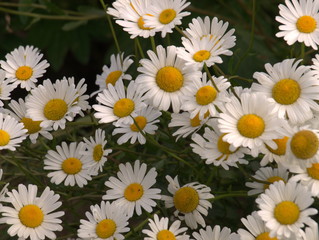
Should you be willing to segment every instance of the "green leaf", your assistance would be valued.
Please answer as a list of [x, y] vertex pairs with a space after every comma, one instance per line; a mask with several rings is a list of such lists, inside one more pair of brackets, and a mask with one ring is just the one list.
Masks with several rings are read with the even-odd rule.
[[[31, 4], [34, 2], [31, 0], [20, 0], [19, 3], [23, 6], [19, 6], [18, 10], [21, 12], [32, 12], [34, 8], [30, 6], [26, 6], [26, 5]], [[20, 15], [19, 17], [22, 24], [25, 25], [27, 24], [30, 18], [31, 17]]]
[[62, 30], [65, 31], [70, 31], [75, 29], [87, 23], [87, 20], [83, 20], [79, 21], [72, 21], [67, 23], [62, 26]]

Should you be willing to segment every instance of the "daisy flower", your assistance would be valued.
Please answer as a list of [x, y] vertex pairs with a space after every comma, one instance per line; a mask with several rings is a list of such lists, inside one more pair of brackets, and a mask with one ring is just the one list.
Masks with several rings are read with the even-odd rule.
[[252, 83], [252, 91], [266, 95], [270, 102], [274, 103], [274, 111], [278, 112], [278, 116], [281, 118], [286, 118], [293, 123], [302, 123], [309, 119], [313, 116], [312, 110], [319, 111], [319, 106], [316, 102], [319, 98], [318, 94], [319, 90], [319, 86], [318, 79], [314, 77], [313, 73], [308, 66], [298, 66], [301, 60], [287, 59], [282, 62], [277, 63], [272, 66], [268, 62], [265, 66], [267, 73], [259, 72], [255, 72], [253, 76], [259, 83]]
[[193, 233], [193, 238], [194, 236], [195, 240], [233, 240], [237, 239], [237, 234], [235, 233], [231, 233], [231, 229], [230, 229], [226, 227], [221, 228], [219, 225], [215, 225], [213, 229], [212, 230], [211, 226], [207, 226], [206, 229], [200, 229], [199, 232], [200, 233], [196, 232]]
[[51, 127], [55, 130], [59, 128], [64, 129], [67, 120], [72, 122], [73, 116], [80, 112], [80, 107], [73, 105], [79, 95], [74, 85], [70, 85], [66, 79], [62, 80], [57, 80], [54, 84], [48, 79], [43, 82], [43, 85], [38, 85], [37, 88], [32, 89], [31, 94], [26, 98], [27, 116], [35, 121], [41, 121], [40, 126], [44, 128]]
[[72, 141], [68, 146], [66, 142], [62, 142], [61, 146], [56, 146], [56, 151], [49, 150], [45, 156], [44, 161], [44, 170], [52, 170], [48, 175], [51, 182], [58, 185], [64, 181], [64, 186], [74, 186], [75, 184], [81, 187], [87, 184], [91, 177], [88, 172], [88, 162], [86, 158], [81, 153], [84, 149], [84, 142], [77, 143]]
[[8, 100], [12, 99], [10, 97], [11, 92], [14, 90], [15, 86], [11, 84], [10, 83], [10, 79], [6, 79], [6, 75], [5, 71], [4, 71], [0, 69], [0, 107], [3, 107], [4, 105], [3, 101], [1, 100]]
[[103, 92], [99, 93], [97, 97], [98, 104], [93, 105], [94, 110], [96, 110], [95, 117], [99, 119], [99, 123], [107, 123], [117, 121], [113, 124], [116, 126], [122, 123], [127, 124], [132, 124], [133, 122], [132, 117], [137, 117], [136, 112], [145, 107], [145, 103], [142, 100], [142, 92], [138, 89], [138, 85], [133, 81], [131, 81], [126, 89], [122, 81], [118, 81], [114, 86], [110, 84], [108, 85], [108, 89], [103, 90]]
[[129, 217], [124, 213], [123, 209], [113, 202], [113, 203], [102, 201], [100, 205], [95, 205], [90, 206], [90, 211], [87, 211], [85, 214], [88, 220], [81, 219], [80, 222], [81, 224], [78, 230], [78, 237], [85, 239], [104, 240], [114, 240], [112, 239], [123, 240], [124, 238], [123, 233], [129, 232], [128, 221]]
[[194, 153], [198, 154], [203, 160], [204, 158], [206, 164], [212, 164], [215, 166], [220, 166], [229, 171], [229, 167], [237, 167], [237, 162], [241, 164], [246, 164], [249, 162], [244, 159], [244, 153], [248, 154], [248, 149], [242, 148], [240, 147], [236, 148], [223, 140], [225, 134], [221, 133], [217, 125], [217, 120], [215, 119], [207, 123], [212, 129], [206, 127], [203, 136], [196, 134], [193, 135], [192, 139], [194, 143], [190, 144]]
[[146, 14], [144, 18], [145, 23], [145, 27], [153, 28], [157, 31], [161, 31], [162, 38], [164, 38], [167, 33], [172, 33], [175, 26], [182, 24], [181, 19], [186, 16], [190, 15], [190, 12], [182, 11], [191, 3], [184, 0], [163, 0], [159, 1], [153, 1], [149, 11], [147, 15]]
[[131, 0], [117, 0], [112, 3], [112, 7], [108, 7], [107, 10], [107, 14], [111, 15], [112, 16], [117, 19], [124, 17], [122, 16], [123, 8], [125, 8], [127, 6], [131, 6], [130, 4]]
[[156, 49], [157, 54], [150, 50], [147, 53], [150, 59], [141, 59], [139, 63], [143, 66], [138, 68], [138, 71], [142, 73], [137, 77], [136, 82], [141, 85], [143, 90], [146, 91], [145, 98], [149, 100], [152, 105], [162, 110], [167, 111], [171, 105], [175, 113], [179, 112], [182, 103], [180, 98], [185, 94], [187, 86], [192, 86], [194, 81], [199, 80], [202, 75], [200, 71], [195, 70], [192, 66], [186, 66], [184, 61], [177, 57], [176, 52], [176, 46], [168, 46], [166, 50], [160, 44]]
[[[162, 113], [158, 110], [150, 106], [145, 107], [147, 108], [142, 108], [142, 109], [136, 112], [137, 117], [134, 117], [134, 123], [130, 124], [122, 124], [117, 126], [112, 133], [112, 135], [121, 134], [123, 135], [117, 140], [117, 143], [121, 145], [122, 144], [128, 142], [130, 139], [130, 144], [134, 144], [137, 139], [140, 144], [145, 144], [146, 142], [146, 138], [142, 135], [145, 134], [150, 134], [154, 135], [156, 130], [158, 129], [158, 126], [154, 125], [160, 121], [158, 118], [160, 117]], [[143, 134], [139, 131], [142, 130]]]
[[26, 132], [27, 134], [27, 130], [24, 127], [23, 123], [19, 123], [16, 119], [6, 114], [2, 113], [0, 113], [0, 150], [7, 149], [14, 151], [16, 150], [16, 147], [19, 147], [21, 142], [27, 137]]
[[0, 64], [2, 69], [6, 71], [6, 77], [17, 86], [19, 84], [21, 88], [25, 88], [28, 91], [35, 87], [35, 82], [36, 84], [38, 78], [42, 77], [46, 70], [49, 65], [46, 60], [41, 60], [43, 54], [39, 54], [39, 49], [32, 46], [27, 46], [25, 47], [21, 46], [15, 49], [10, 53], [5, 56], [6, 61], [0, 60]]
[[182, 222], [178, 220], [174, 221], [169, 227], [169, 219], [166, 217], [159, 218], [157, 214], [154, 214], [154, 220], [149, 218], [149, 226], [151, 230], [146, 229], [142, 230], [143, 233], [148, 236], [143, 239], [146, 240], [166, 240], [164, 239], [188, 240], [190, 236], [186, 234], [187, 228], [185, 227], [180, 227], [181, 223]]
[[218, 126], [221, 132], [226, 134], [222, 139], [237, 148], [239, 146], [251, 148], [251, 156], [257, 156], [261, 149], [265, 148], [264, 143], [276, 150], [276, 143], [271, 139], [276, 139], [280, 137], [279, 130], [282, 122], [277, 118], [277, 113], [273, 111], [273, 105], [267, 101], [266, 97], [262, 94], [246, 93], [245, 92], [240, 95], [240, 102], [236, 97], [232, 96], [229, 103], [225, 104], [226, 111], [220, 114], [220, 118], [218, 120], [219, 124]]
[[161, 198], [160, 193], [161, 190], [156, 188], [150, 188], [156, 183], [156, 179], [157, 173], [155, 168], [151, 168], [146, 174], [147, 166], [145, 163], [140, 164], [140, 160], [136, 160], [133, 166], [129, 163], [119, 165], [120, 170], [117, 174], [118, 178], [110, 177], [108, 181], [105, 182], [105, 185], [110, 188], [102, 198], [105, 200], [115, 200], [116, 204], [123, 208], [128, 216], [132, 217], [135, 211], [137, 215], [142, 215], [142, 208], [148, 212], [152, 212], [152, 207], [155, 207], [157, 204], [154, 200]]
[[108, 84], [112, 84], [114, 86], [117, 81], [124, 80], [131, 80], [132, 76], [131, 75], [126, 73], [128, 69], [133, 62], [133, 60], [129, 58], [131, 57], [129, 56], [125, 58], [124, 57], [124, 53], [120, 54], [116, 55], [112, 54], [110, 59], [111, 61], [110, 67], [104, 65], [102, 69], [104, 71], [100, 74], [102, 75], [97, 75], [95, 84], [99, 86], [99, 90], [91, 94], [94, 95], [99, 92], [103, 90], [108, 88]]
[[303, 42], [306, 46], [311, 47], [316, 50], [318, 49], [317, 45], [319, 44], [319, 2], [316, 0], [285, 0], [285, 5], [280, 3], [279, 8], [279, 14], [281, 15], [276, 17], [276, 21], [277, 21], [283, 25], [278, 26], [280, 31], [275, 35], [278, 37], [283, 37], [289, 46], [290, 45], [294, 44], [296, 41]]
[[308, 226], [304, 232], [302, 232], [302, 240], [318, 240], [319, 238], [318, 228], [318, 224], [316, 223], [314, 224], [312, 224], [309, 228]]
[[266, 167], [260, 168], [258, 169], [253, 177], [261, 181], [269, 182], [270, 184], [264, 184], [259, 182], [253, 181], [255, 182], [247, 182], [245, 185], [250, 188], [253, 190], [249, 190], [247, 194], [250, 196], [251, 195], [259, 194], [264, 192], [265, 190], [269, 188], [269, 185], [273, 183], [277, 181], [282, 181], [287, 182], [289, 177], [289, 173], [286, 168], [281, 165], [278, 165], [278, 168]]
[[284, 237], [288, 238], [295, 235], [299, 237], [305, 224], [309, 225], [315, 223], [309, 216], [312, 215], [317, 214], [317, 210], [313, 208], [309, 208], [314, 201], [309, 191], [303, 186], [295, 182], [289, 181], [286, 184], [282, 181], [277, 181], [272, 184], [256, 200], [259, 208], [258, 214], [265, 223], [266, 227], [270, 230], [269, 237]]
[[279, 164], [287, 160], [286, 157], [286, 150], [287, 142], [289, 138], [286, 136], [282, 137], [284, 138], [274, 139], [273, 140], [277, 146], [276, 148], [272, 148], [267, 145], [265, 145], [265, 149], [264, 147], [261, 151], [264, 155], [261, 161], [260, 160], [260, 165], [263, 166], [267, 165], [269, 162], [273, 162], [274, 161]]
[[48, 132], [53, 129], [51, 127], [47, 128], [40, 127], [41, 121], [35, 121], [28, 117], [27, 116], [27, 109], [24, 100], [21, 98], [19, 98], [18, 102], [14, 100], [13, 100], [8, 104], [9, 106], [12, 110], [9, 114], [13, 116], [16, 120], [22, 123], [23, 123], [24, 127], [27, 131], [27, 135], [28, 135], [32, 143], [36, 143], [36, 141], [40, 133], [43, 137], [44, 137], [50, 140], [54, 139], [53, 138], [53, 136]]
[[155, 1], [149, 0], [131, 0], [130, 3], [123, 8], [121, 10], [121, 14], [123, 19], [125, 20], [116, 20], [116, 23], [123, 27], [124, 31], [128, 32], [131, 35], [130, 38], [134, 38], [138, 36], [140, 37], [147, 38], [151, 36], [154, 36], [156, 32], [154, 28], [145, 27], [145, 25], [144, 16], [149, 15], [149, 11], [151, 4]]
[[[187, 88], [188, 93], [183, 97], [182, 110], [187, 111], [191, 113], [190, 117], [193, 118], [198, 114], [200, 119], [203, 119], [205, 114], [208, 112], [211, 117], [214, 117], [219, 114], [217, 109], [221, 109], [225, 103], [229, 101], [229, 97], [226, 90], [229, 88], [230, 84], [224, 76], [218, 77], [213, 77], [207, 81], [207, 75], [203, 72], [202, 81], [194, 81], [194, 86], [191, 88]], [[214, 83], [213, 85], [212, 80]]]
[[208, 212], [208, 209], [212, 207], [211, 203], [207, 200], [215, 197], [210, 193], [211, 189], [207, 186], [196, 182], [186, 184], [181, 187], [180, 186], [177, 175], [174, 179], [167, 175], [166, 178], [169, 183], [168, 190], [173, 196], [162, 196], [162, 198], [165, 202], [165, 207], [169, 208], [173, 207], [176, 208], [174, 215], [181, 220], [185, 220], [186, 225], [192, 229], [196, 229], [199, 223], [204, 228], [206, 224], [202, 215], [207, 216]]
[[227, 30], [229, 24], [228, 22], [224, 22], [215, 17], [211, 20], [207, 15], [203, 20], [201, 17], [193, 18], [187, 29], [185, 29], [184, 33], [188, 39], [198, 39], [207, 38], [215, 40], [216, 38], [220, 42], [222, 42], [221, 47], [225, 50], [227, 50], [225, 55], [232, 55], [232, 53], [229, 49], [235, 46], [236, 36], [233, 35], [235, 31], [234, 29]]
[[31, 240], [41, 240], [46, 238], [51, 239], [56, 239], [55, 231], [61, 231], [62, 229], [60, 217], [64, 215], [64, 211], [55, 211], [63, 204], [59, 201], [60, 195], [56, 194], [47, 186], [39, 197], [37, 197], [38, 187], [35, 185], [30, 184], [27, 186], [20, 184], [18, 186], [18, 191], [15, 189], [7, 193], [8, 197], [6, 198], [6, 202], [12, 204], [13, 207], [5, 206], [0, 209], [2, 216], [1, 220], [5, 222], [9, 225], [11, 225], [8, 230], [8, 234], [12, 237], [17, 236], [25, 239], [30, 237]]
[[105, 138], [105, 133], [106, 132], [101, 129], [97, 129], [95, 132], [95, 137], [90, 136], [90, 139], [82, 138], [85, 143], [85, 151], [81, 152], [81, 154], [85, 156], [84, 157], [85, 161], [88, 162], [88, 171], [90, 175], [97, 175], [99, 171], [101, 172], [103, 171], [103, 167], [105, 163], [107, 160], [107, 155], [113, 151], [110, 149], [105, 149], [106, 143], [107, 145], [107, 141]]

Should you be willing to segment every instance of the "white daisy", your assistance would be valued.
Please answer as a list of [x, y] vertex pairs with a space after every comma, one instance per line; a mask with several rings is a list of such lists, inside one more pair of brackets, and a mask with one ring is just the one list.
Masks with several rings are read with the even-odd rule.
[[108, 7], [107, 10], [107, 14], [108, 14], [118, 19], [123, 17], [122, 14], [122, 9], [126, 7], [126, 6], [130, 6], [130, 1], [132, 0], [117, 0], [112, 3], [112, 7]]
[[147, 52], [150, 59], [141, 59], [139, 63], [143, 66], [138, 68], [138, 71], [142, 73], [137, 77], [136, 82], [141, 85], [142, 90], [146, 91], [145, 98], [149, 100], [152, 105], [162, 110], [167, 111], [171, 105], [174, 112], [179, 112], [182, 103], [180, 98], [185, 94], [187, 86], [190, 86], [202, 76], [201, 72], [196, 70], [191, 66], [186, 66], [184, 61], [177, 57], [176, 52], [176, 46], [170, 46], [166, 49], [159, 45], [156, 49], [157, 54], [150, 50]]
[[105, 163], [107, 160], [107, 155], [112, 152], [112, 149], [105, 149], [106, 143], [107, 145], [107, 141], [105, 138], [105, 131], [101, 129], [97, 129], [95, 132], [95, 137], [90, 136], [90, 139], [82, 138], [85, 143], [85, 151], [81, 152], [88, 163], [88, 171], [90, 175], [97, 175], [99, 171], [101, 172], [103, 171], [103, 167]]
[[169, 183], [168, 190], [173, 196], [162, 196], [162, 200], [166, 201], [165, 202], [165, 207], [169, 208], [173, 207], [176, 208], [174, 215], [181, 220], [185, 220], [186, 225], [192, 229], [196, 229], [199, 223], [204, 228], [206, 224], [202, 215], [207, 216], [208, 212], [208, 209], [212, 207], [211, 203], [207, 200], [215, 197], [210, 193], [211, 189], [207, 186], [196, 182], [186, 184], [181, 187], [180, 186], [177, 175], [173, 180], [170, 176], [166, 176], [166, 178]]
[[233, 233], [231, 233], [231, 229], [230, 229], [226, 227], [221, 228], [219, 225], [215, 225], [213, 229], [212, 230], [211, 226], [207, 226], [206, 229], [200, 229], [199, 232], [200, 233], [196, 232], [193, 233], [193, 238], [194, 236], [195, 240], [233, 240], [237, 239], [237, 234]]
[[[183, 97], [182, 110], [187, 111], [191, 113], [190, 117], [193, 118], [198, 114], [200, 119], [203, 119], [205, 114], [208, 112], [211, 117], [214, 117], [218, 115], [218, 109], [222, 109], [226, 102], [229, 102], [229, 98], [228, 94], [226, 90], [229, 88], [230, 84], [227, 79], [222, 76], [220, 77], [213, 77], [207, 81], [207, 75], [203, 72], [202, 81], [194, 81], [194, 86], [187, 88], [187, 93]], [[214, 83], [213, 85], [212, 80]]]
[[314, 201], [309, 191], [303, 186], [294, 182], [290, 181], [285, 184], [283, 181], [277, 181], [272, 184], [256, 200], [259, 208], [258, 214], [265, 223], [266, 226], [270, 231], [269, 237], [277, 237], [279, 238], [284, 237], [288, 238], [294, 235], [299, 237], [305, 224], [309, 225], [316, 222], [310, 218], [310, 215], [317, 214], [317, 210], [313, 208], [309, 208]]
[[23, 123], [19, 123], [16, 119], [6, 114], [0, 113], [0, 150], [7, 149], [14, 151], [16, 150], [16, 147], [19, 147], [21, 142], [27, 137], [26, 132], [27, 134], [27, 130], [24, 127]]
[[279, 4], [279, 14], [281, 15], [276, 17], [276, 20], [282, 24], [279, 27], [280, 32], [275, 35], [278, 37], [283, 37], [288, 45], [293, 45], [296, 41], [303, 42], [306, 46], [311, 47], [316, 50], [318, 49], [317, 45], [319, 44], [319, 2], [316, 0], [285, 0], [285, 4]]
[[124, 80], [131, 80], [132, 78], [131, 74], [126, 73], [128, 69], [133, 62], [133, 60], [129, 56], [125, 58], [124, 57], [124, 53], [120, 54], [116, 55], [112, 54], [110, 59], [111, 61], [110, 68], [106, 65], [104, 65], [102, 69], [103, 71], [101, 74], [96, 76], [96, 80], [95, 84], [99, 86], [99, 90], [98, 91], [91, 94], [91, 95], [95, 95], [97, 93], [102, 91], [103, 90], [108, 88], [108, 84], [112, 84], [114, 86], [117, 81]]
[[184, 0], [162, 0], [160, 1], [153, 1], [150, 10], [147, 15], [144, 16], [145, 22], [145, 27], [153, 28], [157, 31], [161, 31], [162, 38], [164, 38], [167, 33], [172, 33], [175, 26], [182, 24], [181, 19], [186, 16], [190, 15], [190, 12], [182, 11], [191, 3]]
[[313, 75], [313, 73], [308, 66], [298, 66], [301, 60], [290, 59], [287, 59], [272, 66], [268, 62], [265, 66], [267, 73], [259, 72], [255, 72], [253, 76], [260, 84], [253, 83], [251, 88], [255, 92], [264, 94], [274, 105], [274, 111], [278, 112], [278, 116], [281, 118], [288, 118], [293, 123], [302, 123], [309, 119], [313, 116], [312, 110], [319, 111], [319, 106], [316, 102], [319, 98], [318, 91], [319, 93], [319, 82]]
[[8, 114], [13, 116], [16, 120], [22, 123], [23, 123], [24, 127], [27, 131], [27, 135], [28, 135], [32, 143], [35, 143], [40, 133], [43, 137], [44, 137], [52, 141], [53, 137], [49, 132], [53, 129], [50, 127], [46, 128], [40, 127], [41, 121], [35, 121], [28, 117], [27, 116], [27, 109], [24, 100], [21, 98], [19, 98], [18, 102], [14, 100], [13, 100], [8, 104], [10, 108], [11, 108], [13, 112]]
[[228, 22], [224, 22], [216, 17], [215, 17], [211, 20], [207, 15], [203, 20], [201, 17], [193, 18], [187, 29], [186, 28], [184, 32], [186, 36], [190, 39], [203, 39], [201, 38], [217, 39], [222, 42], [221, 46], [224, 50], [228, 50], [226, 55], [232, 55], [232, 53], [229, 49], [235, 46], [236, 37], [233, 35], [235, 31], [234, 29], [227, 30], [229, 24]]
[[225, 105], [226, 111], [220, 114], [220, 118], [218, 119], [220, 132], [225, 133], [223, 140], [231, 144], [236, 148], [240, 146], [251, 148], [251, 156], [257, 156], [261, 149], [265, 148], [264, 143], [276, 150], [276, 143], [271, 140], [279, 138], [282, 136], [278, 132], [282, 123], [277, 117], [277, 113], [273, 111], [273, 105], [269, 102], [267, 100], [265, 96], [261, 94], [249, 93], [244, 92], [240, 96], [240, 102], [235, 96], [230, 97], [230, 102]]
[[266, 167], [259, 168], [255, 173], [254, 178], [260, 180], [260, 181], [269, 182], [269, 184], [266, 184], [254, 181], [255, 182], [246, 182], [246, 186], [250, 188], [253, 190], [249, 190], [247, 194], [250, 196], [251, 195], [259, 194], [264, 192], [265, 190], [269, 188], [269, 185], [277, 181], [282, 181], [287, 182], [289, 177], [289, 173], [286, 168], [281, 165], [278, 165], [278, 168]]
[[0, 107], [3, 107], [4, 105], [3, 101], [1, 100], [8, 100], [12, 99], [10, 97], [11, 92], [14, 90], [15, 86], [11, 84], [10, 83], [10, 79], [6, 79], [6, 75], [5, 71], [4, 71], [0, 69]]
[[38, 85], [37, 88], [32, 89], [31, 94], [26, 98], [27, 116], [35, 121], [41, 121], [40, 126], [44, 128], [51, 127], [51, 125], [55, 131], [59, 128], [64, 129], [67, 120], [72, 121], [74, 116], [80, 111], [80, 107], [73, 104], [78, 96], [79, 96], [76, 89], [74, 85], [69, 85], [68, 80], [57, 80], [54, 84], [48, 79], [43, 82], [43, 85]]
[[312, 224], [309, 228], [308, 226], [304, 232], [302, 232], [302, 240], [318, 240], [319, 238], [318, 224], [316, 223], [314, 224]]
[[80, 219], [81, 224], [78, 230], [78, 237], [85, 239], [96, 240], [123, 240], [124, 238], [123, 233], [129, 232], [128, 221], [129, 217], [124, 213], [123, 209], [113, 202], [113, 203], [102, 201], [100, 205], [95, 205], [90, 206], [90, 211], [87, 211], [85, 214], [88, 220]]
[[124, 20], [116, 20], [116, 23], [122, 26], [124, 30], [125, 31], [126, 31], [131, 35], [130, 38], [134, 38], [138, 36], [140, 37], [147, 38], [151, 36], [154, 36], [156, 32], [154, 28], [145, 27], [145, 25], [144, 16], [149, 14], [149, 11], [150, 7], [154, 1], [152, 0], [131, 0], [130, 3], [123, 8], [121, 10], [121, 15]]
[[157, 204], [154, 200], [161, 198], [160, 193], [161, 190], [156, 188], [150, 188], [156, 183], [156, 179], [157, 173], [155, 168], [151, 168], [146, 174], [147, 166], [145, 163], [140, 164], [140, 160], [136, 160], [133, 166], [129, 163], [119, 165], [120, 170], [117, 174], [118, 178], [110, 177], [108, 181], [105, 182], [105, 185], [110, 188], [102, 198], [105, 200], [115, 200], [116, 204], [123, 208], [129, 217], [132, 217], [135, 211], [137, 215], [142, 215], [142, 208], [151, 213], [153, 209]]
[[206, 127], [203, 136], [196, 134], [193, 135], [192, 139], [195, 143], [190, 144], [194, 153], [198, 154], [203, 160], [204, 158], [206, 164], [214, 164], [214, 166], [222, 166], [225, 170], [229, 170], [229, 167], [237, 167], [237, 163], [245, 164], [249, 163], [244, 158], [244, 154], [248, 154], [248, 149], [242, 148], [240, 147], [236, 148], [223, 140], [225, 134], [221, 133], [217, 125], [217, 120], [212, 120], [207, 123], [212, 129]]
[[284, 138], [274, 139], [273, 140], [277, 146], [276, 148], [272, 148], [267, 145], [265, 145], [265, 149], [264, 147], [261, 151], [264, 155], [261, 161], [260, 160], [260, 165], [263, 166], [267, 165], [269, 163], [274, 161], [279, 164], [285, 161], [287, 161], [286, 156], [286, 150], [287, 142], [289, 138], [286, 136], [282, 137]]
[[[122, 124], [117, 126], [112, 133], [112, 135], [121, 134], [123, 135], [117, 140], [118, 145], [119, 144], [127, 143], [130, 139], [130, 144], [134, 144], [137, 139], [140, 144], [145, 144], [146, 142], [146, 138], [142, 135], [145, 134], [149, 134], [154, 135], [156, 130], [158, 129], [158, 126], [154, 125], [160, 121], [158, 118], [160, 117], [162, 113], [158, 110], [150, 106], [145, 107], [147, 108], [142, 108], [142, 109], [136, 112], [137, 117], [134, 117], [134, 123], [130, 124]], [[142, 130], [143, 134], [139, 131]]]
[[6, 61], [0, 60], [0, 64], [2, 69], [6, 70], [6, 76], [12, 82], [16, 85], [20, 85], [21, 88], [25, 88], [28, 91], [35, 87], [35, 82], [36, 84], [38, 78], [42, 77], [46, 70], [49, 65], [46, 60], [41, 60], [44, 54], [40, 54], [39, 49], [32, 46], [27, 46], [25, 47], [21, 46], [15, 49], [10, 53], [6, 55]]
[[5, 206], [0, 209], [2, 216], [1, 220], [5, 221], [9, 226], [8, 233], [11, 237], [16, 236], [22, 238], [29, 238], [32, 240], [41, 240], [46, 238], [51, 239], [56, 239], [55, 231], [61, 231], [62, 229], [60, 217], [64, 215], [63, 211], [55, 211], [63, 204], [59, 201], [60, 195], [56, 194], [48, 187], [45, 188], [40, 197], [37, 197], [38, 186], [30, 184], [26, 187], [23, 183], [18, 185], [18, 190], [13, 190], [7, 193], [8, 197], [6, 198], [6, 202], [12, 204], [14, 207]]
[[143, 228], [142, 232], [149, 237], [144, 237], [144, 240], [166, 240], [170, 239], [183, 240], [188, 240], [190, 236], [186, 234], [187, 228], [185, 227], [180, 227], [181, 223], [182, 222], [178, 220], [174, 221], [169, 227], [169, 219], [166, 217], [159, 218], [157, 214], [154, 214], [154, 220], [149, 218], [149, 226], [152, 230], [144, 229]]
[[61, 146], [56, 146], [56, 151], [49, 150], [45, 156], [44, 161], [44, 169], [52, 171], [48, 175], [51, 182], [58, 185], [64, 181], [64, 186], [74, 186], [75, 184], [81, 187], [87, 184], [91, 177], [88, 172], [89, 163], [82, 153], [84, 149], [84, 142], [77, 143], [72, 141], [68, 146], [66, 142], [62, 142]]

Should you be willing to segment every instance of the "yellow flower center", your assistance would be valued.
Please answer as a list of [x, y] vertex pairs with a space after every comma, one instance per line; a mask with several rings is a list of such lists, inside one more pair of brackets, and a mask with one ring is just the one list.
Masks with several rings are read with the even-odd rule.
[[127, 200], [133, 202], [131, 201], [136, 201], [140, 199], [143, 195], [144, 194], [144, 190], [142, 185], [138, 183], [131, 183], [133, 184], [128, 185], [125, 190], [124, 192], [124, 196]]
[[217, 92], [215, 88], [211, 86], [204, 86], [199, 89], [196, 94], [196, 102], [200, 105], [207, 105], [209, 104], [215, 100], [217, 96]]
[[21, 122], [24, 124], [24, 128], [28, 130], [27, 134], [32, 134], [40, 131], [41, 129], [40, 125], [41, 121], [34, 121], [30, 118], [23, 117], [21, 120]]
[[8, 144], [10, 140], [10, 136], [9, 133], [4, 130], [1, 130], [0, 128], [0, 146], [4, 146]]
[[272, 140], [276, 143], [277, 147], [276, 151], [267, 145], [266, 146], [267, 149], [274, 154], [279, 156], [284, 155], [285, 155], [286, 151], [286, 145], [289, 138], [285, 136], [284, 138], [280, 139], [276, 139]]
[[[143, 116], [138, 116], [134, 118], [136, 123], [136, 124], [134, 123], [130, 125], [130, 129], [135, 132], [139, 132], [138, 126], [142, 131], [144, 129], [147, 123], [147, 119]], [[137, 123], [137, 127], [136, 125]]]
[[159, 16], [159, 22], [163, 24], [167, 24], [174, 20], [174, 19], [176, 16], [176, 11], [173, 9], [166, 9], [162, 11]]
[[31, 205], [26, 205], [20, 209], [20, 210], [18, 214], [21, 223], [27, 227], [31, 228], [35, 228], [39, 226], [40, 226], [43, 221], [44, 217], [44, 215], [41, 209], [36, 205], [30, 204]]
[[[281, 180], [285, 182], [286, 181], [282, 178], [278, 176], [271, 176], [273, 177], [269, 177], [266, 181], [270, 183], [275, 183], [273, 182], [280, 181]], [[270, 184], [264, 184], [264, 189], [268, 189]]]
[[210, 58], [211, 54], [209, 51], [205, 50], [201, 50], [197, 52], [193, 55], [193, 59], [197, 62], [201, 62], [206, 60]]
[[26, 81], [26, 80], [30, 79], [30, 78], [33, 74], [33, 69], [31, 67], [27, 66], [22, 66], [20, 67], [16, 70], [16, 71], [15, 75], [18, 80]]
[[311, 167], [306, 169], [308, 170], [307, 171], [308, 175], [314, 179], [319, 180], [319, 163], [313, 163]]
[[317, 26], [317, 22], [316, 21], [313, 17], [309, 16], [301, 16], [297, 21], [296, 25], [298, 30], [303, 33], [310, 33], [314, 32]]
[[108, 74], [107, 78], [105, 79], [106, 87], [108, 84], [112, 84], [114, 86], [116, 82], [121, 76], [123, 72], [118, 70], [116, 71], [114, 71]]
[[171, 231], [167, 230], [162, 230], [158, 232], [156, 236], [156, 239], [159, 240], [176, 240], [175, 236]]
[[164, 67], [159, 70], [158, 71], [156, 75], [156, 82], [160, 89], [167, 92], [174, 92], [178, 90], [182, 87], [184, 82], [184, 78], [180, 70], [174, 67], [169, 66], [165, 66], [167, 67]]
[[266, 232], [259, 234], [256, 238], [256, 240], [277, 240], [277, 238], [276, 237], [272, 238], [269, 237], [269, 233], [267, 232]]
[[120, 118], [129, 116], [133, 111], [135, 107], [135, 104], [133, 100], [126, 98], [125, 98], [118, 100], [114, 105], [113, 112], [116, 116]]
[[230, 151], [230, 144], [227, 142], [223, 140], [223, 137], [227, 134], [225, 133], [221, 135], [220, 135], [217, 142], [217, 147], [220, 153], [221, 152], [224, 156], [224, 154], [228, 155], [233, 153], [235, 152]]
[[[144, 24], [145, 24], [144, 20], [142, 16], [141, 15], [137, 22], [139, 28], [143, 30], [150, 30], [153, 28], [145, 27]], [[145, 14], [150, 16], [152, 15], [149, 14]]]
[[96, 230], [95, 228], [96, 233], [99, 238], [106, 239], [114, 235], [114, 234], [116, 230], [116, 224], [113, 220], [109, 219], [103, 219], [105, 220], [101, 220], [96, 226]]
[[173, 199], [176, 209], [183, 213], [189, 213], [195, 210], [197, 207], [199, 203], [199, 196], [197, 192], [194, 188], [190, 187], [183, 187], [176, 191], [176, 192]]
[[62, 169], [66, 174], [70, 174], [72, 175], [76, 174], [81, 171], [82, 167], [82, 162], [77, 158], [70, 157], [63, 161], [62, 165]]
[[292, 104], [297, 101], [297, 100], [300, 96], [301, 92], [300, 84], [296, 81], [288, 78], [289, 79], [283, 79], [277, 82], [272, 89], [272, 96], [277, 103], [284, 105], [288, 105]]
[[93, 157], [94, 161], [98, 162], [99, 161], [100, 161], [103, 155], [103, 149], [101, 144], [98, 144], [94, 147], [93, 152]]
[[256, 138], [263, 134], [263, 133], [265, 129], [265, 125], [264, 120], [260, 117], [254, 114], [245, 114], [247, 115], [243, 115], [239, 120], [237, 124], [237, 128], [240, 134], [245, 137], [250, 138]]
[[44, 107], [44, 108], [43, 112], [45, 117], [49, 120], [53, 120], [54, 121], [62, 119], [67, 112], [68, 108], [68, 107], [65, 101], [61, 99], [52, 99], [48, 101]]
[[[192, 127], [196, 127], [200, 126], [201, 122], [201, 120], [199, 118], [199, 112], [194, 118], [190, 119], [190, 124]], [[204, 115], [204, 119], [208, 117], [210, 114], [208, 110]]]
[[292, 153], [298, 158], [303, 159], [307, 159], [311, 158], [317, 153], [318, 149], [319, 143], [317, 135], [313, 132], [309, 130], [302, 130], [296, 133], [295, 133], [291, 140], [290, 145]]
[[274, 210], [274, 216], [277, 221], [281, 224], [286, 225], [290, 225], [296, 222], [299, 218], [300, 212], [299, 208], [294, 202], [290, 201], [284, 201], [278, 204], [277, 204]]

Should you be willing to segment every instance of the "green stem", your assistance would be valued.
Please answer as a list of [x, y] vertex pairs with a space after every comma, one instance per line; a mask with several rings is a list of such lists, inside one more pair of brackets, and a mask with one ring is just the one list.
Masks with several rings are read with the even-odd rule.
[[156, 47], [155, 38], [152, 36], [150, 36], [150, 38], [152, 49], [155, 54], [157, 54]]
[[208, 79], [210, 80], [217, 91], [218, 92], [220, 92], [217, 86], [212, 77], [212, 75], [211, 75], [209, 70], [206, 64], [204, 62], [204, 69], [207, 74]]
[[247, 194], [247, 192], [232, 192], [230, 193], [223, 194], [213, 197], [215, 198], [210, 199], [213, 201], [216, 201], [224, 198], [235, 197], [245, 197], [249, 196]]
[[175, 26], [175, 29], [184, 37], [188, 38], [182, 30], [177, 26]]
[[141, 56], [141, 58], [145, 58], [145, 56], [142, 48], [138, 37], [136, 37], [135, 40], [137, 46], [140, 54]]
[[301, 49], [300, 58], [302, 59], [302, 63], [304, 63], [305, 59], [304, 60], [305, 56], [305, 44], [303, 43], [301, 43]]

